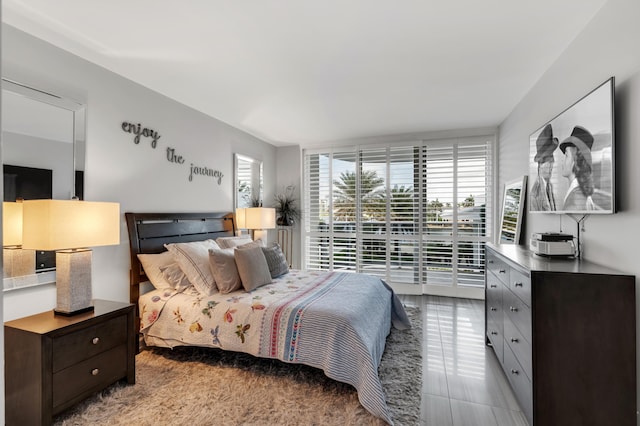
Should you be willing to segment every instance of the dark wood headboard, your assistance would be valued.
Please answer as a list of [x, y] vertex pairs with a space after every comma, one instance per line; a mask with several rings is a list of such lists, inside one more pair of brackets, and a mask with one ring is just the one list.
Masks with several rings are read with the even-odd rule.
[[137, 309], [138, 299], [140, 295], [140, 283], [148, 280], [137, 257], [141, 253], [148, 254], [159, 253], [165, 251], [164, 244], [171, 243], [199, 241], [216, 238], [222, 236], [230, 236], [235, 235], [234, 217], [232, 213], [224, 212], [200, 213], [125, 213], [129, 236], [130, 250], [130, 302], [135, 304]]

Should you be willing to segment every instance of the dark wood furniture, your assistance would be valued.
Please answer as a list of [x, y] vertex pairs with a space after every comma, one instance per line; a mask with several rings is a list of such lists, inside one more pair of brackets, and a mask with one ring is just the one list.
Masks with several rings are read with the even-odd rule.
[[136, 330], [140, 330], [139, 323], [138, 300], [140, 296], [140, 284], [148, 280], [136, 255], [141, 254], [147, 254], [160, 253], [166, 250], [164, 244], [185, 242], [202, 241], [208, 239], [215, 239], [222, 236], [231, 236], [235, 235], [234, 217], [232, 213], [224, 212], [198, 213], [138, 213], [126, 212], [125, 216], [129, 235], [131, 268], [130, 273], [130, 302], [136, 306]]
[[95, 311], [70, 317], [54, 315], [53, 311], [49, 311], [5, 323], [5, 413], [7, 425], [28, 425], [51, 424], [53, 416], [91, 395], [122, 379], [126, 379], [129, 384], [135, 384], [135, 338], [137, 333], [134, 327], [134, 304], [94, 300]]
[[546, 258], [533, 254], [521, 246], [488, 244], [486, 249], [487, 265], [485, 292], [486, 338], [499, 360], [530, 425], [636, 425], [636, 355], [635, 278], [586, 261], [570, 259]]

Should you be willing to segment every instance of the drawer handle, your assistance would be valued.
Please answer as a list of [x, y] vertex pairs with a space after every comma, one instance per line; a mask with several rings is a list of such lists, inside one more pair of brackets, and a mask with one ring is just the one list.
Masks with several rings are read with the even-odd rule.
[[523, 283], [521, 282], [515, 282], [514, 285], [515, 283], [515, 287], [523, 287]]
[[98, 344], [100, 340], [99, 337], [95, 337], [92, 339], [92, 343], [95, 345], [97, 345]]
[[509, 308], [511, 312], [518, 312], [518, 308], [516, 307], [510, 306], [510, 308]]
[[500, 268], [499, 273], [504, 274], [506, 273], [506, 270], [505, 269], [501, 269]]
[[519, 339], [517, 338], [511, 338], [511, 340], [510, 338], [511, 342], [515, 343], [519, 342]]
[[495, 284], [491, 284], [490, 287], [493, 288], [497, 288], [497, 285]]
[[91, 373], [93, 376], [97, 376], [99, 374], [99, 370], [100, 369], [96, 368], [92, 370]]
[[497, 308], [493, 307], [490, 307], [490, 310], [494, 312], [497, 311]]
[[499, 334], [495, 331], [491, 331], [490, 334], [492, 335], [496, 335]]
[[518, 375], [519, 373], [519, 371], [515, 369], [511, 369], [511, 374]]

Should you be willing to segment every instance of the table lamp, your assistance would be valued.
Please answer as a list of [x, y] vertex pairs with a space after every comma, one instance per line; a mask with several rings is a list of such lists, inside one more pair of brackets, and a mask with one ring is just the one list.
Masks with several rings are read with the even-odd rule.
[[246, 226], [246, 208], [236, 208], [235, 213], [235, 223], [237, 231], [237, 235], [242, 235], [242, 229], [247, 229]]
[[245, 209], [245, 227], [253, 231], [253, 241], [261, 240], [266, 244], [267, 234], [266, 229], [274, 229], [276, 225], [275, 214], [275, 208], [254, 207]]
[[40, 250], [56, 250], [56, 273], [57, 307], [53, 310], [56, 314], [70, 316], [85, 312], [92, 311], [91, 259], [92, 253], [89, 247], [119, 244], [120, 230], [119, 203], [78, 201], [74, 200], [28, 200], [23, 202], [23, 247]]
[[9, 278], [35, 274], [35, 250], [22, 249], [23, 215], [23, 202], [3, 202], [3, 210], [2, 214], [3, 220], [3, 269], [5, 278]]

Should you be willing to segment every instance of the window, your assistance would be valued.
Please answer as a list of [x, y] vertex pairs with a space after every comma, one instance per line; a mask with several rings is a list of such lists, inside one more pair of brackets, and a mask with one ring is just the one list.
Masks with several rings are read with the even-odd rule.
[[478, 289], [483, 287], [484, 263], [484, 244], [490, 237], [486, 223], [491, 223], [491, 139], [478, 137], [442, 141], [355, 147], [347, 149], [307, 150], [304, 155], [305, 188], [304, 195], [305, 268], [364, 272], [384, 278], [397, 289], [404, 286], [421, 287], [422, 291], [454, 295], [467, 288]]

